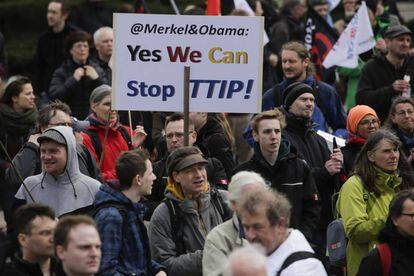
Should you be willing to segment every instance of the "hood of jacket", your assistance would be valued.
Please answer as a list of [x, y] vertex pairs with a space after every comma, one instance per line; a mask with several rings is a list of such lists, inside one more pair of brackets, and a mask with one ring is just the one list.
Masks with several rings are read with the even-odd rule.
[[254, 153], [253, 160], [257, 161], [264, 166], [270, 168], [275, 166], [282, 160], [292, 157], [291, 154], [296, 152], [295, 148], [291, 147], [290, 142], [283, 138], [281, 138], [281, 141], [278, 153], [277, 159], [274, 165], [273, 166], [267, 162], [263, 156], [260, 148], [260, 144], [256, 142], [254, 144]]
[[56, 179], [61, 184], [70, 184], [70, 182], [79, 178], [81, 174], [79, 169], [79, 165], [76, 147], [76, 140], [72, 128], [67, 127], [63, 126], [58, 126], [50, 128], [59, 132], [64, 138], [66, 142], [67, 146], [66, 145], [67, 153], [67, 160], [65, 170], [63, 173], [56, 178], [53, 176], [43, 171], [41, 174], [45, 181], [47, 181], [51, 178]]
[[[52, 127], [57, 131], [63, 135], [67, 145], [67, 162], [64, 172], [56, 177], [44, 171], [37, 175], [31, 176], [25, 179], [25, 183], [29, 190], [35, 201], [45, 203], [53, 208], [57, 217], [75, 210], [89, 206], [93, 204], [94, 197], [100, 186], [100, 182], [90, 177], [85, 175], [80, 172], [77, 154], [75, 137], [71, 128], [62, 126]], [[31, 202], [30, 198], [26, 191], [21, 187], [14, 197]]]
[[123, 205], [128, 209], [136, 211], [139, 215], [142, 218], [146, 210], [146, 208], [143, 204], [139, 203], [135, 203], [133, 202], [119, 190], [106, 184], [102, 185], [101, 185], [99, 190], [95, 197], [95, 203], [94, 201], [95, 206], [102, 205], [100, 204], [115, 202], [119, 203]]

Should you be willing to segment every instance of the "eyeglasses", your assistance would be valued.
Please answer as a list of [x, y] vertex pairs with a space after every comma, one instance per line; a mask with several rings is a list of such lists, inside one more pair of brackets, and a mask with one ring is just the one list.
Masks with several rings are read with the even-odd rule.
[[402, 110], [398, 112], [394, 113], [398, 116], [400, 116], [413, 115], [414, 111], [414, 110], [410, 109], [408, 110]]
[[[170, 139], [169, 140], [173, 139], [174, 135], [177, 139], [182, 139], [184, 137], [184, 133], [182, 132], [173, 132], [166, 134], [166, 139]], [[191, 131], [190, 129], [189, 134], [193, 133], [192, 129]]]
[[411, 219], [412, 220], [414, 220], [414, 213], [410, 214], [405, 213], [401, 213], [401, 215], [409, 216]]
[[73, 125], [72, 123], [62, 122], [60, 123], [49, 123], [48, 127], [49, 126], [50, 127], [59, 126], [63, 126], [72, 127]]
[[373, 120], [364, 120], [360, 121], [359, 125], [360, 124], [361, 125], [368, 126], [372, 124], [373, 125], [378, 124], [378, 121], [375, 119], [371, 119]]

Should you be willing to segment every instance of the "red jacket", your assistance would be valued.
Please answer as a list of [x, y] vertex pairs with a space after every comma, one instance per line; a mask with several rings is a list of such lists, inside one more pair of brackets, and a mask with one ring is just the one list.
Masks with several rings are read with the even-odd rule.
[[[126, 133], [130, 134], [130, 127], [124, 126], [117, 122], [108, 126], [108, 130], [107, 139], [106, 145], [104, 145], [105, 127], [106, 128], [105, 124], [101, 122], [96, 119], [95, 115], [91, 114], [87, 119], [91, 123], [88, 131], [92, 131], [98, 134], [100, 142], [102, 149], [101, 158], [103, 158], [102, 163], [100, 167], [104, 180], [107, 181], [111, 179], [117, 179], [115, 168], [115, 159], [119, 156], [121, 152], [130, 150], [128, 143], [123, 136], [120, 129], [123, 128], [127, 130]], [[97, 153], [94, 147], [91, 136], [87, 133], [82, 133], [83, 139], [83, 144], [88, 148], [95, 158], [98, 164], [100, 161]]]

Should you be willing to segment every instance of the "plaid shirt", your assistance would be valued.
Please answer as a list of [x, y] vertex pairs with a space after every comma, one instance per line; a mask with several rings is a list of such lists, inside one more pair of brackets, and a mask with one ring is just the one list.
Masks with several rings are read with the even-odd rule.
[[102, 185], [95, 198], [95, 206], [100, 205], [104, 203], [111, 202], [121, 203], [128, 212], [128, 226], [125, 231], [125, 236], [123, 236], [123, 216], [117, 208], [113, 207], [104, 208], [98, 211], [95, 217], [102, 243], [102, 257], [99, 275], [154, 275], [164, 267], [151, 260], [149, 244], [146, 228], [143, 222], [142, 218], [146, 208], [140, 203], [133, 203], [122, 193], [106, 185]]

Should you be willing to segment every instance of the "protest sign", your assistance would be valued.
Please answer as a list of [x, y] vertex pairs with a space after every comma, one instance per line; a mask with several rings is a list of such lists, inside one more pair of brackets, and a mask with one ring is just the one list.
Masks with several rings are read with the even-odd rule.
[[114, 14], [114, 29], [115, 37], [113, 59], [113, 86], [114, 90], [112, 102], [114, 109], [119, 110], [178, 111], [183, 111], [184, 66], [191, 67], [190, 82], [190, 111], [205, 112], [254, 113], [260, 111], [261, 105], [262, 80], [263, 36], [264, 23], [262, 17], [230, 16], [221, 17], [213, 16], [187, 16], [165, 15], [129, 14]]

